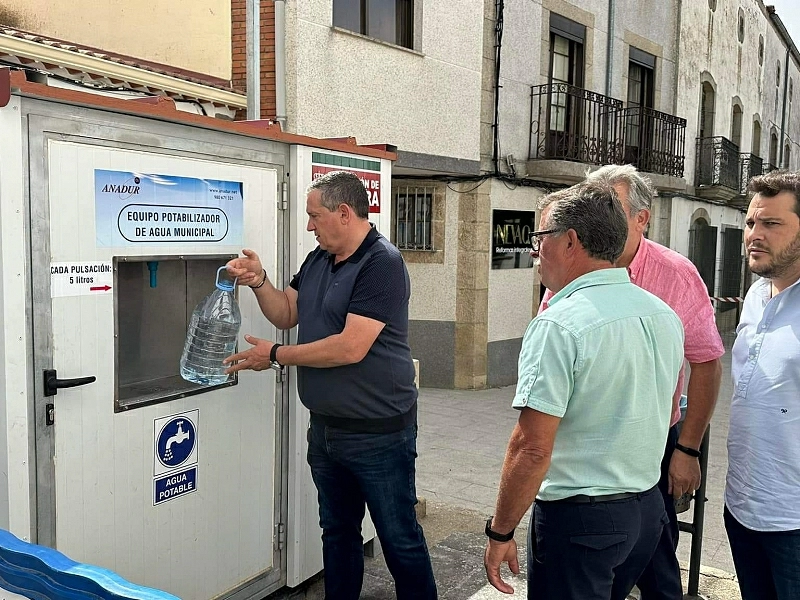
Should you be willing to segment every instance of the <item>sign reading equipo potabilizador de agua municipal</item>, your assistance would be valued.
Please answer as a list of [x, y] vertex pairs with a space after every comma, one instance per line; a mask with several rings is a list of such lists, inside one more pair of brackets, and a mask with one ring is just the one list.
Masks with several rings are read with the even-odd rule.
[[535, 212], [529, 211], [493, 210], [492, 232], [493, 236], [492, 261], [492, 269], [533, 268], [534, 261], [530, 254], [531, 248], [531, 234], [535, 229]]
[[95, 207], [97, 247], [135, 246], [144, 243], [210, 243], [241, 246], [243, 225], [243, 183], [207, 179], [103, 170], [95, 171]]

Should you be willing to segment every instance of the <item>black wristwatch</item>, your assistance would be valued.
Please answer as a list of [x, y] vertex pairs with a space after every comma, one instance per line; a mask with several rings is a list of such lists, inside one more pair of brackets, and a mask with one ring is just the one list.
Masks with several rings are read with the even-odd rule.
[[269, 358], [270, 362], [270, 367], [278, 371], [282, 370], [283, 366], [277, 359], [277, 349], [283, 345], [276, 342], [271, 349]]
[[516, 529], [512, 529], [508, 534], [502, 534], [492, 530], [491, 526], [492, 524], [493, 516], [490, 516], [486, 523], [485, 530], [485, 534], [491, 539], [495, 541], [502, 542], [507, 542], [514, 538], [513, 537]]
[[700, 458], [702, 453], [698, 450], [688, 447], [676, 442], [675, 449], [683, 453], [695, 458]]

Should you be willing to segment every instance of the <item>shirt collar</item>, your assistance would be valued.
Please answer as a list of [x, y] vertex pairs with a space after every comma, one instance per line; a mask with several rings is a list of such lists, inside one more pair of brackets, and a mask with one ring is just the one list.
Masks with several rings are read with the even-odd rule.
[[[772, 293], [772, 283], [770, 279], [761, 277], [752, 285], [755, 289], [755, 293], [757, 293], [762, 300], [763, 305], [765, 305], [773, 298]], [[778, 296], [782, 296], [784, 293], [792, 291], [795, 289], [800, 289], [800, 278], [798, 280], [783, 290]]]
[[630, 283], [630, 279], [627, 270], [623, 268], [607, 268], [590, 272], [579, 277], [572, 281], [550, 299], [547, 307], [551, 307], [562, 299], [568, 297], [578, 290], [599, 285], [605, 285], [625, 283]]
[[[334, 265], [336, 267], [348, 262], [357, 263], [361, 260], [372, 245], [381, 237], [374, 224], [370, 222], [370, 229], [363, 241], [354, 253], [347, 258]], [[335, 260], [335, 255], [328, 253], [328, 260], [333, 264]]]
[[640, 273], [644, 266], [649, 250], [650, 241], [642, 235], [638, 249], [633, 259], [627, 269], [631, 280], [635, 282], [639, 277]]

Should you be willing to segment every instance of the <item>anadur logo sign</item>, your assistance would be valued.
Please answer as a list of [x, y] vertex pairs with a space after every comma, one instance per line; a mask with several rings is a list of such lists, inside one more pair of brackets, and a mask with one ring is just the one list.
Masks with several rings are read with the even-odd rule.
[[118, 196], [122, 199], [127, 199], [134, 195], [138, 195], [140, 192], [140, 187], [141, 179], [138, 177], [134, 177], [120, 184], [108, 183], [102, 187], [101, 193], [114, 194]]

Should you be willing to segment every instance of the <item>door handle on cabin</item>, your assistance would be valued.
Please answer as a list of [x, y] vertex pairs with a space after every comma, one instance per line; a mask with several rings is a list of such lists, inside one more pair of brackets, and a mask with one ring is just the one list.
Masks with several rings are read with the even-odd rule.
[[43, 369], [44, 389], [44, 396], [48, 397], [56, 395], [59, 388], [67, 388], [80, 386], [89, 384], [96, 381], [96, 376], [91, 376], [68, 379], [58, 379], [56, 369]]

